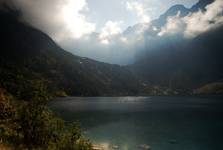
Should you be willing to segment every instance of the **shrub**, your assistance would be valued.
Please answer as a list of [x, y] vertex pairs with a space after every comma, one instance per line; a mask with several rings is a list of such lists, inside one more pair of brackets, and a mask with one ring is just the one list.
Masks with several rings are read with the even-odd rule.
[[14, 101], [13, 97], [9, 96], [0, 90], [0, 140], [5, 144], [9, 144], [18, 147], [19, 146], [24, 148], [28, 148], [30, 150], [91, 150], [91, 143], [87, 140], [83, 138], [80, 127], [77, 123], [73, 123], [66, 125], [63, 120], [55, 116], [52, 111], [47, 108], [41, 101], [26, 102], [18, 101]]

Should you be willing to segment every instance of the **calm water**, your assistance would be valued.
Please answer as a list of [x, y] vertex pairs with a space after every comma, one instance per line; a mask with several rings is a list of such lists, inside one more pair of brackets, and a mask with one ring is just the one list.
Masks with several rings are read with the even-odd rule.
[[74, 97], [76, 98], [66, 98], [55, 100], [49, 104], [51, 108], [67, 121], [79, 120], [84, 131], [85, 136], [95, 143], [106, 145], [118, 145], [120, 150], [138, 150], [140, 144], [146, 144], [151, 146], [153, 150], [223, 150], [223, 98], [203, 98], [181, 97], [120, 97], [80, 98]]

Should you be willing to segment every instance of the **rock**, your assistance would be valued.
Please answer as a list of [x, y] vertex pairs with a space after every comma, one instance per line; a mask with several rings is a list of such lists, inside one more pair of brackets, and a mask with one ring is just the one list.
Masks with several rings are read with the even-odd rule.
[[92, 150], [105, 150], [99, 145], [92, 145]]
[[146, 150], [151, 150], [151, 147], [149, 145], [143, 144], [139, 146], [141, 149]]
[[119, 146], [116, 145], [112, 145], [112, 148], [115, 149], [119, 149]]

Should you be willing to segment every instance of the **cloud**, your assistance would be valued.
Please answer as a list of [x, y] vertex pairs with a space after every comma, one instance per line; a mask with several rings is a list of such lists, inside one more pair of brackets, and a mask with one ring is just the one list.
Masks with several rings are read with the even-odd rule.
[[[223, 24], [222, 13], [222, 0], [218, 0], [206, 7], [206, 11], [201, 11], [189, 14], [185, 17], [180, 17], [179, 12], [176, 16], [168, 17], [167, 22], [161, 29], [150, 22], [150, 15], [152, 18], [152, 10], [157, 9], [163, 6], [167, 7], [166, 4], [173, 5], [173, 1], [169, 0], [164, 2], [153, 0], [149, 1], [145, 0], [137, 1], [126, 0], [124, 4], [128, 11], [134, 12], [140, 23], [129, 28], [123, 32], [124, 21], [118, 21], [123, 19], [109, 19], [102, 23], [102, 28], [96, 31], [96, 23], [89, 21], [88, 16], [91, 12], [88, 7], [88, 0], [10, 0], [16, 7], [18, 9], [22, 11], [24, 21], [25, 21], [38, 28], [52, 37], [60, 46], [76, 55], [87, 57], [101, 61], [106, 62], [120, 64], [128, 64], [134, 61], [135, 54], [142, 50], [150, 50], [152, 46], [162, 44], [161, 40], [165, 42], [165, 36], [168, 35], [182, 34], [185, 38], [192, 38], [202, 33], [218, 27]], [[158, 4], [157, 8], [154, 4]]]
[[150, 17], [146, 14], [146, 10], [143, 5], [143, 4], [136, 1], [132, 1], [134, 2], [126, 2], [126, 6], [127, 10], [129, 10], [135, 12], [140, 20], [138, 20], [142, 23], [146, 23], [150, 22]]
[[[100, 61], [119, 64], [126, 64], [130, 63], [133, 59], [135, 52], [135, 45], [129, 42], [129, 37], [127, 37], [122, 34], [123, 21], [114, 21], [108, 20], [98, 34], [95, 30], [96, 24], [92, 22], [88, 21], [88, 19], [84, 12], [85, 11], [89, 11], [88, 4], [86, 0], [24, 0], [12, 0], [11, 2], [16, 8], [22, 12], [22, 19], [26, 22], [48, 34], [52, 38], [57, 42], [60, 46], [76, 55], [87, 57]], [[131, 41], [135, 41], [132, 38]]]
[[211, 30], [223, 25], [223, 0], [216, 0], [211, 4], [206, 6], [206, 11], [204, 12], [200, 11], [195, 13], [192, 13], [187, 16], [183, 18], [183, 20], [186, 24], [185, 35], [187, 37], [195, 37], [200, 34]]
[[180, 16], [180, 12], [178, 12], [176, 16], [172, 16], [167, 18], [167, 22], [165, 26], [162, 27], [160, 33], [159, 31], [158, 36], [169, 35], [173, 35], [177, 33], [181, 33], [183, 28], [184, 28], [185, 24], [181, 18]]
[[215, 0], [214, 2], [206, 6], [206, 10], [204, 11], [199, 10], [198, 12], [191, 13], [188, 15], [184, 17], [180, 17], [179, 12], [176, 16], [170, 17], [168, 17], [167, 22], [161, 29], [161, 31], [157, 34], [160, 36], [177, 34], [181, 33], [187, 38], [193, 38], [203, 33], [214, 29], [219, 27], [223, 25], [223, 0]]
[[71, 0], [67, 0], [66, 4], [63, 6], [62, 11], [63, 20], [66, 25], [67, 30], [69, 30], [74, 38], [79, 38], [84, 35], [87, 34], [92, 33], [94, 30], [95, 32], [95, 24], [87, 21], [85, 16], [79, 12], [82, 11], [80, 10], [87, 9], [87, 5], [86, 0], [74, 0], [76, 1]]
[[80, 13], [82, 12], [80, 11], [87, 10], [87, 5], [86, 0], [46, 0], [12, 0], [12, 2], [17, 8], [18, 9], [22, 11], [23, 17], [25, 21], [42, 30], [47, 33], [56, 40], [58, 41], [65, 37], [79, 38], [83, 36], [84, 35], [89, 34], [95, 31], [95, 24], [87, 21], [86, 16]]
[[111, 21], [107, 21], [105, 24], [105, 26], [103, 27], [99, 36], [99, 38], [101, 42], [101, 43], [105, 44], [109, 44], [109, 38], [112, 38], [113, 35], [116, 35], [121, 33], [122, 31], [120, 26], [121, 26], [123, 22], [121, 21], [114, 21], [116, 22]]

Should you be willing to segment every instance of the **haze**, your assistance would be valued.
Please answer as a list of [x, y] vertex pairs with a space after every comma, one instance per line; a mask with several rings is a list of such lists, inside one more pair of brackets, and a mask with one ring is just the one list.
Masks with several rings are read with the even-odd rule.
[[[135, 56], [139, 50], [149, 49], [149, 45], [150, 41], [155, 41], [168, 35], [183, 34], [183, 38], [193, 38], [202, 33], [210, 30], [222, 24], [222, 18], [219, 14], [223, 4], [222, 0], [216, 0], [214, 3], [207, 7], [207, 12], [202, 12], [200, 11], [181, 18], [180, 13], [173, 17], [169, 17], [166, 24], [159, 27], [152, 24], [152, 20], [156, 19], [172, 6], [177, 4], [181, 4], [188, 8], [190, 8], [199, 1], [195, 0], [189, 0], [185, 1], [181, 0], [167, 0], [163, 1], [159, 0], [114, 0], [110, 1], [100, 0], [40, 0], [13, 0], [6, 3], [10, 3], [14, 7], [22, 11], [23, 20], [29, 23], [43, 31], [52, 37], [60, 46], [76, 55], [87, 57], [100, 61], [117, 64], [129, 64], [135, 61]], [[210, 20], [216, 21], [210, 25]], [[201, 21], [197, 24], [197, 20]], [[149, 35], [144, 35], [149, 32]]]

